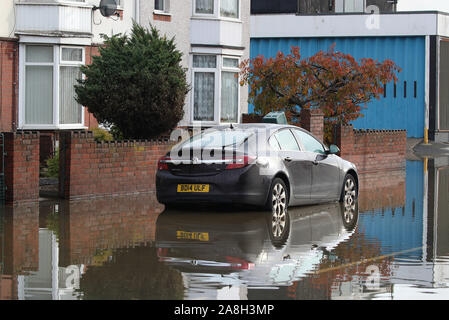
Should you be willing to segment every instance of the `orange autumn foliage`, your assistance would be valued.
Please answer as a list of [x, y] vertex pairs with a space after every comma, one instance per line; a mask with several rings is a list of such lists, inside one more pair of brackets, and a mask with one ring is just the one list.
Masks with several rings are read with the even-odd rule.
[[241, 85], [250, 85], [249, 102], [254, 105], [256, 113], [263, 114], [273, 111], [284, 111], [289, 114], [298, 115], [301, 108], [312, 109], [319, 109], [323, 112], [327, 131], [335, 124], [345, 125], [362, 116], [361, 110], [373, 99], [379, 99], [383, 93], [385, 84], [398, 80], [397, 75], [401, 70], [392, 60], [386, 60], [382, 62], [369, 58], [363, 58], [358, 61], [350, 55], [335, 50], [335, 43], [326, 51], [321, 51], [308, 58], [303, 58], [300, 53], [300, 47], [291, 46], [290, 54], [278, 53], [276, 57], [266, 58], [260, 55], [252, 59], [248, 59], [241, 64]]

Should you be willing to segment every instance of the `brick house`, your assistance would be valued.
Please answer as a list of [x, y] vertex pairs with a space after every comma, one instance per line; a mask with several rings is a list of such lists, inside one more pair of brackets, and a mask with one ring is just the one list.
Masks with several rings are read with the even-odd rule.
[[18, 1], [6, 0], [0, 15], [1, 82], [0, 101], [0, 130], [4, 132], [26, 130], [50, 131], [84, 129], [98, 125], [94, 118], [74, 100], [74, 82], [80, 77], [79, 66], [90, 63], [91, 57], [102, 42], [100, 34], [116, 34], [130, 30], [133, 19], [148, 28], [151, 23], [169, 37], [176, 36], [177, 45], [184, 55], [184, 65], [189, 71], [189, 80], [192, 84], [192, 90], [186, 99], [186, 116], [181, 125], [190, 125], [200, 122], [204, 124], [218, 124], [222, 122], [239, 122], [241, 113], [246, 112], [247, 88], [240, 88], [234, 74], [238, 72], [238, 64], [249, 57], [249, 27], [250, 7], [249, 2], [236, 0], [195, 0], [176, 2], [165, 0], [144, 1], [134, 0], [118, 0], [119, 16], [104, 17], [93, 7], [99, 5], [100, 0], [24, 0]]
[[0, 99], [0, 131], [28, 130], [53, 131], [69, 129], [84, 129], [98, 125], [87, 110], [75, 102], [73, 85], [80, 76], [79, 66], [83, 64], [88, 64], [97, 47], [102, 42], [100, 33], [108, 34], [129, 31], [135, 12], [134, 2], [121, 0], [119, 4], [118, 16], [103, 17], [98, 10], [93, 10], [93, 6], [99, 4], [99, 0], [78, 0], [72, 1], [56, 0], [20, 1], [6, 0], [0, 15], [1, 74], [2, 89]]

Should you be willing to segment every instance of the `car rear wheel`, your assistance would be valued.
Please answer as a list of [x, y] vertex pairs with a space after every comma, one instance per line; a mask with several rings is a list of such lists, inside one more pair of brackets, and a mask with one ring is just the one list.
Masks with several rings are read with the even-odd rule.
[[355, 179], [351, 174], [347, 174], [344, 179], [343, 187], [342, 189], [340, 201], [344, 203], [345, 205], [350, 206], [354, 204], [356, 202], [357, 198], [357, 185]]
[[266, 207], [270, 211], [269, 215], [268, 226], [270, 232], [270, 236], [273, 242], [277, 246], [282, 245], [285, 241], [287, 234], [288, 236], [290, 225], [289, 216], [287, 211], [288, 207], [288, 190], [283, 180], [279, 178], [275, 178], [273, 182], [270, 189], [270, 193], [268, 198]]

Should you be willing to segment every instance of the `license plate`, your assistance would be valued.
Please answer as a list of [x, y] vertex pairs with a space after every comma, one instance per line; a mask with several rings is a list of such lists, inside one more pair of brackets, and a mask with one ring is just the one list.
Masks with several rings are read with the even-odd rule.
[[209, 185], [207, 184], [179, 184], [177, 188], [177, 192], [182, 193], [208, 193], [209, 191]]
[[181, 231], [177, 231], [177, 239], [190, 240], [195, 240], [202, 241], [206, 242], [209, 241], [209, 233], [201, 232], [191, 232]]

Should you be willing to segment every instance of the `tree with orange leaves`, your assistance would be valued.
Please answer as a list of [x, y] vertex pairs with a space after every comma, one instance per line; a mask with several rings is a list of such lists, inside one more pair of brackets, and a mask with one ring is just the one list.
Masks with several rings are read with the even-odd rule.
[[249, 100], [255, 107], [255, 113], [265, 114], [272, 111], [283, 111], [297, 117], [301, 108], [312, 109], [320, 109], [324, 114], [326, 135], [328, 139], [334, 124], [346, 125], [351, 121], [363, 116], [361, 110], [366, 104], [374, 99], [379, 99], [384, 91], [384, 85], [392, 81], [397, 82], [397, 75], [401, 70], [391, 59], [383, 62], [368, 58], [363, 58], [358, 61], [350, 55], [335, 50], [335, 43], [326, 52], [321, 51], [308, 58], [302, 58], [299, 47], [293, 46], [288, 56], [279, 51], [276, 57], [267, 59], [260, 55], [253, 59], [244, 61], [241, 66], [241, 85], [249, 84], [250, 89]]

